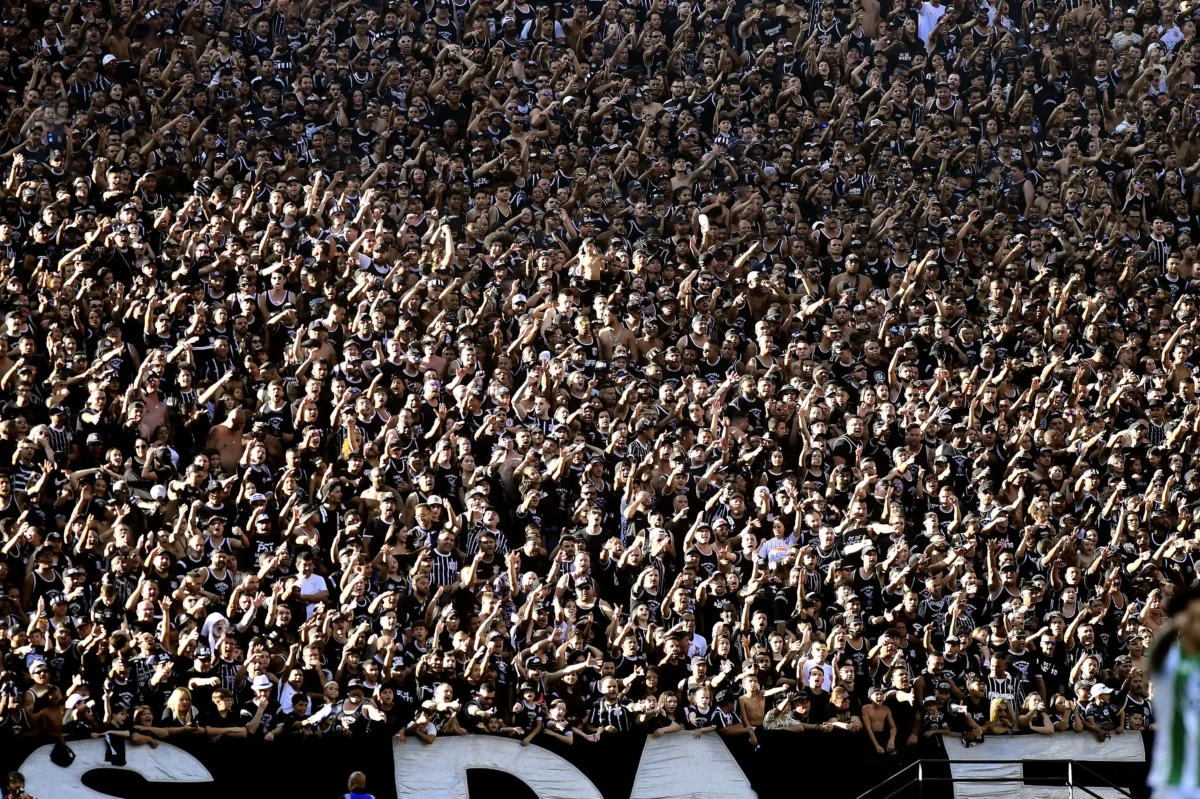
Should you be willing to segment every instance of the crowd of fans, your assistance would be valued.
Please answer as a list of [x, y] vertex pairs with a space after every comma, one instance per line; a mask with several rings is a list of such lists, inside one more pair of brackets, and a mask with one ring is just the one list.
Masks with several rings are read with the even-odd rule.
[[1171, 592], [1196, 579], [1200, 428], [1197, 381], [1200, 106], [1196, 4], [902, 0], [652, 0], [349, 2], [50, 2], [7, 5], [0, 31], [0, 84], [7, 90], [0, 144], [0, 585], [0, 734], [151, 743], [189, 734], [221, 739], [383, 735], [409, 741], [473, 733], [585, 746], [605, 735], [718, 735], [755, 745], [762, 729], [842, 736], [883, 753], [1023, 732], [1088, 731], [1099, 739], [1155, 726], [1145, 656]]

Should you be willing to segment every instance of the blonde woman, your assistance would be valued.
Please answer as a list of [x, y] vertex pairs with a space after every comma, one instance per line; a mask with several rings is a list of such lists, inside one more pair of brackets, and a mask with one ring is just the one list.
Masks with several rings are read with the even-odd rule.
[[861, 717], [851, 712], [850, 694], [844, 687], [839, 685], [830, 692], [830, 700], [823, 713], [824, 719], [820, 726], [821, 730], [825, 732], [841, 731], [855, 733], [861, 731], [863, 727]]
[[162, 727], [169, 730], [168, 734], [190, 733], [203, 731], [198, 724], [198, 713], [192, 702], [192, 695], [187, 688], [180, 687], [175, 689], [169, 698], [163, 712]]
[[1012, 734], [1017, 725], [1016, 715], [1009, 700], [1002, 697], [997, 697], [991, 701], [987, 734], [992, 735], [1003, 735]]

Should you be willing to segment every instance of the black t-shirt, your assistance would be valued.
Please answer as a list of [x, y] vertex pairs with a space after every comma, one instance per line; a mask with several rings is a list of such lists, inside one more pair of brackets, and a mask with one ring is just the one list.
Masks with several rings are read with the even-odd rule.
[[841, 710], [830, 702], [824, 709], [821, 717], [824, 722], [850, 723], [856, 715], [850, 705]]
[[217, 686], [201, 685], [192, 688], [189, 684], [191, 680], [207, 680], [217, 676], [216, 672], [211, 670], [204, 672], [193, 669], [185, 673], [183, 684], [189, 687], [192, 697], [192, 706], [203, 711], [212, 707], [212, 695]]
[[969, 695], [963, 698], [963, 704], [966, 708], [968, 713], [976, 723], [982, 727], [988, 723], [990, 716], [990, 703], [985, 693], [977, 700], [972, 699]]
[[1041, 676], [1039, 665], [1039, 659], [1037, 653], [1028, 649], [1024, 653], [1018, 654], [1010, 652], [1008, 656], [1008, 668], [1019, 674], [1024, 682], [1032, 684], [1036, 677]]
[[202, 716], [203, 726], [224, 729], [244, 726], [249, 719], [242, 720], [240, 712], [236, 711], [231, 711], [223, 716], [214, 709]]
[[97, 599], [93, 605], [91, 611], [91, 618], [94, 623], [105, 626], [109, 630], [114, 630], [119, 627], [124, 616], [124, 611], [118, 602], [111, 605], [106, 603], [101, 599]]
[[1039, 652], [1034, 659], [1035, 666], [1038, 674], [1042, 676], [1048, 696], [1058, 692], [1067, 690], [1070, 671], [1064, 659], [1056, 655], [1048, 656]]
[[[259, 726], [255, 732], [255, 736], [260, 737], [271, 731], [280, 722], [282, 714], [280, 705], [275, 700], [270, 700], [263, 712]], [[258, 706], [252, 701], [243, 704], [239, 710], [240, 718], [240, 726], [248, 725], [257, 713]]]
[[885, 699], [885, 706], [891, 710], [897, 731], [897, 742], [902, 745], [912, 733], [914, 721], [920, 710], [913, 702], [900, 701], [893, 695]]
[[938, 730], [950, 730], [949, 716], [940, 710], [935, 713], [931, 714], [923, 712], [920, 724], [922, 733]]

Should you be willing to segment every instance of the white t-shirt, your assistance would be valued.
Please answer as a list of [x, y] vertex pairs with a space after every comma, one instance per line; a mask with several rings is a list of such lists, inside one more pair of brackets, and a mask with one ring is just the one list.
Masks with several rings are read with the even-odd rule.
[[820, 668], [824, 674], [822, 685], [822, 690], [829, 692], [832, 688], [832, 683], [834, 674], [832, 665], [828, 663], [820, 663], [810, 660], [805, 660], [801, 665], [798, 673], [802, 675], [801, 681], [806, 687], [808, 683], [808, 674], [815, 668]]
[[[305, 595], [313, 595], [323, 591], [328, 591], [329, 587], [328, 584], [324, 578], [314, 573], [303, 580], [301, 587], [301, 593]], [[316, 608], [318, 603], [307, 603], [307, 617], [311, 617]]]
[[1174, 52], [1178, 44], [1185, 38], [1183, 33], [1177, 25], [1173, 25], [1171, 28], [1165, 29], [1160, 25], [1157, 30], [1160, 34], [1158, 41], [1162, 43], [1170, 52]]
[[787, 554], [791, 547], [797, 543], [797, 537], [793, 534], [782, 539], [772, 536], [761, 543], [757, 553], [760, 558], [766, 558], [770, 566], [774, 566], [779, 561], [783, 559]]
[[936, 24], [945, 13], [947, 9], [945, 5], [934, 6], [927, 0], [920, 5], [918, 12], [918, 35], [922, 42], [928, 45], [930, 37]]

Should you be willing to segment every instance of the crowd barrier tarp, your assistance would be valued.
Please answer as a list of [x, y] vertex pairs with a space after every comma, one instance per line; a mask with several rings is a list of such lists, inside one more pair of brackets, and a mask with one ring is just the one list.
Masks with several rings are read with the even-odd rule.
[[[656, 740], [638, 734], [605, 736], [596, 744], [579, 740], [571, 746], [550, 742], [523, 747], [512, 739], [448, 736], [428, 746], [411, 737], [403, 746], [386, 737], [283, 739], [271, 742], [226, 739], [214, 742], [205, 736], [176, 736], [156, 748], [127, 746], [127, 765], [118, 769], [105, 764], [103, 741], [70, 741], [76, 760], [66, 769], [50, 763], [46, 741], [19, 740], [0, 745], [0, 771], [21, 769], [27, 777], [29, 793], [39, 799], [94, 799], [109, 795], [125, 799], [162, 799], [168, 782], [170, 799], [210, 799], [214, 796], [290, 796], [319, 799], [344, 795], [348, 773], [363, 770], [377, 799], [472, 799], [500, 795], [508, 799], [746, 799], [807, 794], [852, 799], [888, 780], [920, 757], [925, 777], [950, 777], [951, 769], [980, 768], [989, 761], [1023, 760], [1023, 774], [1014, 773], [1012, 787], [1023, 797], [1041, 785], [1065, 785], [1067, 759], [1082, 764], [1108, 780], [1144, 795], [1147, 745], [1131, 734], [1100, 744], [1085, 736], [994, 738], [966, 750], [952, 738], [947, 750], [938, 743], [893, 755], [878, 755], [862, 736], [760, 731], [757, 749], [743, 739], [729, 741], [710, 734], [695, 741], [689, 733], [673, 733]], [[950, 784], [925, 784], [925, 799], [953, 796]], [[1104, 780], [1089, 778], [1078, 765], [1073, 772], [1076, 784], [1103, 787]], [[915, 775], [915, 769], [898, 777], [881, 795], [885, 796]], [[899, 796], [917, 796], [916, 789]]]
[[[484, 768], [509, 774], [517, 778], [539, 797], [555, 797], [559, 799], [604, 799], [599, 789], [571, 762], [545, 749], [535, 746], [522, 746], [518, 740], [479, 736], [453, 737], [438, 740], [434, 745], [435, 751], [416, 740], [393, 744], [395, 783], [397, 795], [401, 799], [468, 799], [468, 770]], [[428, 766], [431, 755], [436, 757], [437, 768], [431, 771]]]
[[715, 736], [707, 735], [697, 740], [688, 735], [669, 735], [647, 740], [634, 781], [631, 799], [753, 799], [756, 795], [749, 781], [723, 742]]
[[956, 778], [1012, 778], [1006, 782], [955, 782], [954, 799], [1051, 799], [1070, 796], [1067, 788], [1037, 783], [1042, 782], [1062, 783], [1066, 780], [1065, 763], [1085, 764], [1086, 768], [1076, 767], [1072, 773], [1072, 779], [1097, 793], [1112, 792], [1101, 782], [1106, 779], [1123, 786], [1143, 790], [1147, 764], [1147, 746], [1141, 734], [1117, 735], [1101, 743], [1090, 733], [1065, 732], [1049, 736], [1028, 735], [1005, 737], [989, 737], [984, 744], [967, 748], [951, 746], [947, 750], [951, 774]]
[[1008, 780], [1003, 782], [954, 782], [954, 799], [1018, 799], [1026, 793], [1023, 764], [1019, 763], [999, 763], [981, 759], [972, 759], [959, 762], [952, 760], [950, 764], [950, 773], [956, 780], [969, 779]]
[[[77, 757], [67, 769], [49, 762], [50, 747], [41, 742], [21, 740], [0, 745], [0, 771], [20, 769], [27, 779], [27, 793], [37, 799], [64, 799], [112, 797], [128, 799], [211, 799], [215, 797], [295, 797], [299, 799], [331, 799], [345, 795], [347, 775], [355, 770], [365, 771], [377, 799], [393, 799], [396, 795], [390, 739], [337, 737], [269, 742], [226, 739], [214, 742], [207, 736], [176, 736], [152, 749], [148, 746], [126, 746], [126, 766], [114, 767], [104, 761], [104, 741], [85, 740], [67, 742]], [[430, 762], [436, 762], [435, 752], [430, 749]]]
[[[67, 767], [62, 767], [51, 762], [52, 745], [43, 745], [26, 758], [20, 769], [26, 778], [26, 791], [35, 797], [52, 797], [56, 799], [102, 799], [109, 795], [96, 791], [84, 784], [83, 776], [92, 770], [110, 768], [105, 760], [106, 746], [104, 740], [86, 740], [73, 743], [71, 748], [75, 755], [74, 761]], [[150, 783], [157, 783], [160, 793], [164, 784], [203, 783], [214, 788], [212, 775], [199, 759], [187, 752], [169, 744], [161, 744], [157, 750], [146, 747], [127, 747], [125, 771], [132, 772]]]
[[952, 761], [1048, 760], [1063, 761], [1117, 761], [1143, 764], [1146, 760], [1146, 749], [1141, 735], [1135, 734], [1116, 735], [1100, 743], [1092, 733], [1063, 732], [1051, 736], [1029, 735], [1002, 737], [988, 737], [983, 744], [967, 748], [959, 746], [947, 748], [948, 758]]

